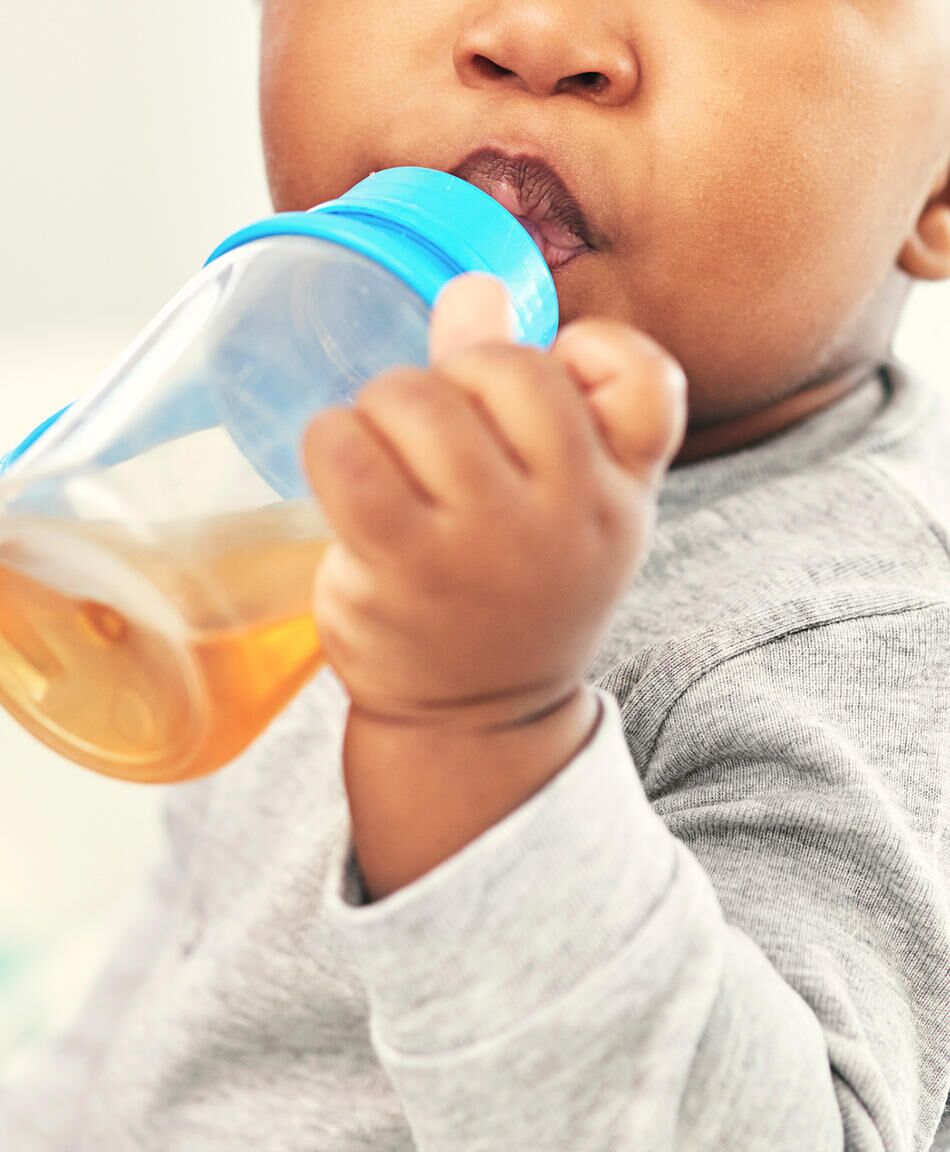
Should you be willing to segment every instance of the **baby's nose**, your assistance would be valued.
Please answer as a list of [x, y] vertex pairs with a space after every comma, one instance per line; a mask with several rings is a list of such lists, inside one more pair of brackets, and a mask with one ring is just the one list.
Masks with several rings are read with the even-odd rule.
[[457, 74], [468, 87], [486, 87], [504, 84], [543, 96], [572, 92], [603, 105], [618, 106], [630, 101], [639, 83], [639, 66], [634, 46], [625, 39], [607, 16], [593, 15], [589, 3], [542, 0], [501, 0], [461, 32], [453, 52]]

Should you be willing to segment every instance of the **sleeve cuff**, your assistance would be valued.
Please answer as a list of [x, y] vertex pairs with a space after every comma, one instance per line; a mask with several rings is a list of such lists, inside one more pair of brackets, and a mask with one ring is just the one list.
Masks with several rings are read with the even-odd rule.
[[351, 837], [346, 838], [332, 864], [326, 893], [327, 911], [367, 989], [377, 1034], [392, 1048], [410, 1055], [465, 1046], [495, 1035], [565, 994], [629, 943], [671, 883], [675, 869], [675, 841], [649, 803], [624, 738], [619, 708], [613, 695], [596, 688], [603, 707], [600, 725], [584, 749], [545, 787], [520, 808], [422, 878], [377, 903], [365, 905]]

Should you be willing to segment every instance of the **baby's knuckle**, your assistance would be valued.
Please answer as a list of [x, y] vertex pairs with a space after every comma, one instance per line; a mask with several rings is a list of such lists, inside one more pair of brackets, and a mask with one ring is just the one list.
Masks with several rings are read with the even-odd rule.
[[334, 474], [345, 481], [346, 487], [352, 499], [358, 499], [364, 507], [369, 499], [378, 499], [379, 495], [381, 475], [379, 458], [362, 435], [350, 439], [338, 441], [335, 446], [335, 454], [328, 462], [332, 466]]
[[559, 376], [559, 367], [553, 363], [549, 355], [539, 348], [531, 346], [518, 346], [513, 349], [512, 363], [514, 368], [521, 373], [526, 380], [539, 386], [543, 386], [550, 378]]
[[433, 532], [413, 541], [411, 557], [406, 563], [406, 572], [415, 595], [421, 599], [439, 601], [458, 591], [458, 577], [457, 548], [451, 546], [441, 533]]
[[546, 358], [542, 350], [533, 346], [517, 345], [494, 340], [468, 349], [452, 359], [450, 373], [467, 379], [485, 377], [491, 378], [514, 377], [532, 379], [539, 378], [544, 369]]
[[662, 369], [666, 366], [678, 364], [671, 353], [658, 341], [643, 329], [619, 321], [613, 323], [605, 337], [610, 339], [631, 357], [643, 363], [645, 367]]
[[665, 457], [669, 448], [672, 432], [672, 424], [666, 412], [657, 415], [653, 420], [644, 424], [638, 435], [636, 447], [640, 462], [661, 462]]
[[638, 360], [638, 373], [646, 385], [656, 391], [668, 407], [672, 408], [686, 388], [686, 376], [684, 370], [677, 360], [661, 346], [643, 333], [637, 333], [640, 340], [640, 352]]
[[675, 388], [685, 382], [685, 375], [680, 364], [668, 350], [645, 331], [625, 322], [594, 318], [574, 322], [561, 337], [565, 342], [578, 341], [588, 346], [595, 345], [602, 349], [621, 371], [626, 371], [648, 386]]
[[427, 373], [422, 370], [409, 367], [401, 367], [386, 371], [364, 384], [356, 394], [356, 406], [372, 410], [381, 406], [386, 406], [395, 399], [405, 402], [423, 397], [431, 387]]
[[591, 502], [589, 514], [591, 521], [599, 536], [611, 542], [622, 536], [628, 531], [631, 518], [630, 501], [614, 490], [606, 488], [601, 488], [595, 492]]
[[328, 407], [312, 417], [308, 425], [306, 435], [306, 445], [313, 452], [335, 452], [340, 441], [351, 436], [352, 432], [350, 427], [351, 413], [345, 409], [338, 407]]
[[630, 325], [623, 322], [600, 317], [585, 317], [571, 322], [562, 329], [558, 337], [558, 343], [565, 344], [594, 342], [612, 347], [625, 346], [628, 335], [634, 331]]
[[368, 473], [371, 469], [371, 460], [366, 448], [363, 432], [353, 413], [348, 410], [335, 408], [324, 411], [311, 424], [307, 435], [306, 448], [307, 456], [318, 471], [333, 475], [341, 472], [349, 476]]

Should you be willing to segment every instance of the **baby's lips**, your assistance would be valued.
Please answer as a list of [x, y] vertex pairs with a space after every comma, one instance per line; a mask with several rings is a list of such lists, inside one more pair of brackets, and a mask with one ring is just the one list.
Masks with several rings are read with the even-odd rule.
[[[590, 250], [587, 245], [565, 230], [559, 228], [555, 233], [558, 237], [558, 241], [553, 240], [551, 229], [545, 224], [537, 224], [529, 218], [518, 215], [517, 219], [528, 232], [552, 271], [563, 266], [581, 254]], [[557, 227], [552, 225], [552, 229]]]
[[582, 207], [552, 164], [542, 157], [509, 152], [496, 148], [484, 148], [470, 155], [452, 174], [478, 187], [518, 219], [529, 232], [553, 271], [581, 255], [598, 247]]

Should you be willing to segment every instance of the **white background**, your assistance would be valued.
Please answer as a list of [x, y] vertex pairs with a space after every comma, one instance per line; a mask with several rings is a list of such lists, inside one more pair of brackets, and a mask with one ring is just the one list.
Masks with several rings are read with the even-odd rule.
[[[4, 1], [0, 50], [0, 145], [4, 162], [0, 184], [0, 455], [38, 422], [87, 389], [226, 235], [270, 211], [260, 152], [256, 102], [258, 7], [250, 0], [85, 0], [77, 4], [54, 0]], [[16, 1070], [37, 1034], [56, 1026], [73, 1010], [104, 947], [118, 907], [131, 895], [157, 842], [159, 792], [97, 778], [45, 751], [0, 712], [0, 1077]], [[916, 289], [897, 345], [906, 360], [950, 382], [950, 357], [945, 336], [950, 310], [950, 286]]]
[[[261, 156], [257, 118], [257, 44], [259, 8], [252, 0], [26, 0], [0, 0], [0, 148], [0, 456], [41, 420], [86, 390], [227, 235], [271, 211]], [[159, 792], [102, 779], [58, 758], [24, 733], [0, 710], [0, 1076], [14, 1071], [30, 1040], [68, 1015], [94, 968], [118, 906], [133, 889], [157, 841]]]

